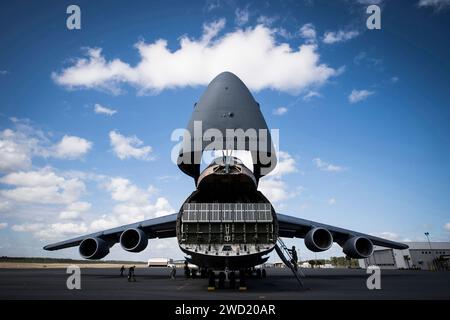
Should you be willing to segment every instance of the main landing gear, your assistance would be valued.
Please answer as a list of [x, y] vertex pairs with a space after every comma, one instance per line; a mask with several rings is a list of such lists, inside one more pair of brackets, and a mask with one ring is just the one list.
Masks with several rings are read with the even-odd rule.
[[[265, 279], [267, 276], [266, 269], [258, 269], [252, 268], [250, 269], [242, 269], [237, 272], [233, 271], [224, 272], [224, 271], [215, 272], [211, 269], [206, 272], [208, 276], [208, 291], [213, 291], [217, 289], [227, 289], [225, 288], [234, 289], [237, 287], [239, 291], [243, 291], [247, 290], [247, 278]], [[203, 272], [200, 273], [203, 274]]]

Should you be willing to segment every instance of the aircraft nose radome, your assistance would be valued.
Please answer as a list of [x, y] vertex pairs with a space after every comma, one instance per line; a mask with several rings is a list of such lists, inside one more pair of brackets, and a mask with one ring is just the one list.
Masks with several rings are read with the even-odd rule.
[[216, 76], [212, 81], [238, 81], [242, 82], [238, 76], [237, 76], [233, 73], [228, 71], [224, 71]]
[[[179, 166], [182, 171], [197, 179], [200, 174], [200, 166], [192, 160], [185, 163], [183, 158], [192, 159], [193, 155], [202, 154], [206, 147], [210, 147], [211, 141], [202, 139], [202, 146], [201, 150], [194, 150], [197, 145], [198, 138], [194, 138], [195, 129], [194, 124], [201, 124], [202, 135], [209, 129], [214, 129], [221, 132], [222, 137], [221, 141], [215, 140], [215, 147], [222, 142], [222, 148], [237, 150], [257, 151], [261, 159], [269, 153], [270, 159], [270, 164], [262, 164], [255, 155], [254, 166], [259, 173], [254, 176], [258, 179], [272, 170], [276, 164], [276, 155], [270, 151], [274, 150], [271, 138], [265, 121], [259, 106], [250, 91], [241, 79], [231, 72], [225, 71], [216, 76], [208, 86], [194, 107], [187, 129], [189, 133], [188, 138], [184, 142], [179, 154]], [[234, 130], [239, 129], [243, 132], [250, 130], [257, 133], [257, 145], [249, 143], [249, 139], [243, 141], [244, 146], [240, 145], [236, 142], [234, 146], [230, 146], [229, 142], [226, 138], [229, 129]], [[263, 129], [267, 134], [263, 136], [258, 136]], [[261, 173], [260, 168], [266, 168], [265, 172]]]
[[233, 73], [228, 71], [225, 71], [216, 76], [211, 82], [208, 87], [210, 89], [215, 90], [219, 89], [216, 87], [219, 87], [223, 89], [234, 89], [238, 91], [244, 91], [250, 95], [251, 95], [250, 91], [249, 90], [243, 81], [237, 76]]
[[[197, 112], [204, 112], [208, 113], [217, 111], [219, 110], [232, 112], [244, 108], [250, 108], [254, 110], [259, 109], [257, 104], [251, 92], [240, 78], [231, 72], [225, 71], [216, 76], [210, 83], [198, 103], [196, 109]], [[207, 118], [214, 115], [208, 114]]]

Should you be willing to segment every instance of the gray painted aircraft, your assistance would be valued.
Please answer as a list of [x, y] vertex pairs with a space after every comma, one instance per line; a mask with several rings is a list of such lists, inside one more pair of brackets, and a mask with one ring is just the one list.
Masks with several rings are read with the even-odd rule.
[[[178, 213], [134, 223], [44, 246], [45, 250], [57, 250], [77, 246], [82, 257], [88, 259], [103, 259], [114, 244], [120, 243], [123, 249], [130, 252], [141, 252], [148, 246], [148, 239], [176, 237], [180, 248], [187, 256], [188, 261], [202, 268], [239, 270], [251, 268], [267, 261], [269, 253], [275, 249], [287, 265], [290, 259], [283, 259], [278, 243], [280, 238], [303, 238], [307, 248], [315, 252], [328, 250], [334, 242], [338, 243], [349, 258], [366, 258], [373, 254], [373, 245], [405, 250], [406, 245], [377, 237], [325, 224], [277, 213], [271, 203], [258, 189], [259, 180], [275, 169], [277, 161], [271, 136], [259, 106], [246, 86], [238, 77], [229, 72], [223, 72], [213, 79], [195, 107], [182, 142], [177, 162], [180, 169], [194, 179], [196, 188], [181, 206]], [[226, 150], [201, 172], [200, 163], [204, 150]], [[232, 155], [231, 150], [250, 152], [254, 168], [248, 168], [241, 159]], [[234, 131], [234, 137], [229, 138], [229, 130]], [[242, 129], [240, 136], [235, 129]]]

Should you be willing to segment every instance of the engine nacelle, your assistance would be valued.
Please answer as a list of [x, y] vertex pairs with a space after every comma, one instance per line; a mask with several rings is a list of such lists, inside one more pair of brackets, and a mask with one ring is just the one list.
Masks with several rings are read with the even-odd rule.
[[304, 239], [305, 244], [308, 249], [314, 252], [318, 252], [327, 250], [331, 247], [333, 242], [333, 238], [331, 234], [326, 228], [317, 227], [310, 230], [306, 235]]
[[140, 229], [136, 228], [131, 228], [126, 230], [121, 234], [120, 239], [120, 243], [123, 249], [130, 252], [141, 252], [147, 247], [148, 243], [148, 237], [144, 231]]
[[90, 259], [94, 260], [97, 259], [101, 259], [106, 256], [109, 252], [109, 247], [108, 243], [104, 240], [99, 238], [86, 238], [80, 243], [79, 248], [79, 252], [82, 257], [86, 259]]
[[346, 241], [343, 247], [343, 252], [351, 258], [360, 259], [366, 258], [372, 255], [373, 251], [373, 244], [371, 240], [367, 238], [359, 236], [355, 236]]

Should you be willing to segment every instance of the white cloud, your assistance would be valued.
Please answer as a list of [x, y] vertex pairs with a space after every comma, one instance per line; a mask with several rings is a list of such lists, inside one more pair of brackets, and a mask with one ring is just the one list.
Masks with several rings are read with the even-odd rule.
[[308, 24], [304, 24], [300, 29], [300, 36], [305, 39], [307, 43], [315, 43], [317, 35], [316, 32], [314, 25], [310, 23], [306, 23]]
[[178, 175], [166, 175], [164, 176], [160, 176], [156, 178], [159, 180], [165, 182], [169, 182], [179, 180], [180, 176]]
[[294, 158], [288, 153], [283, 151], [279, 151], [277, 154], [278, 160], [277, 164], [275, 168], [268, 176], [275, 176], [280, 177], [290, 173], [293, 173], [298, 171], [296, 166], [296, 162]]
[[148, 219], [162, 216], [176, 212], [171, 206], [167, 199], [159, 196], [153, 204], [148, 199], [143, 203], [124, 202], [114, 206], [113, 213], [108, 215], [103, 215], [91, 222], [88, 226], [89, 232], [93, 232], [107, 229], [119, 226], [120, 225], [132, 223]]
[[[372, 233], [372, 235], [386, 239], [394, 241], [401, 241], [401, 237], [397, 234], [392, 232], [382, 232], [380, 233]], [[403, 241], [405, 241], [404, 239]]]
[[285, 39], [289, 40], [295, 38], [296, 36], [297, 35], [293, 34], [284, 28], [280, 27], [273, 29], [274, 33], [275, 33]]
[[[370, 233], [370, 235], [386, 239], [393, 241], [402, 242], [410, 242], [412, 241], [410, 238], [404, 237], [394, 232], [386, 231], [384, 232], [374, 233]], [[423, 241], [423, 239], [417, 239], [413, 241]]]
[[85, 234], [89, 232], [89, 228], [87, 227], [85, 223], [71, 223], [73, 222], [65, 223], [57, 223], [53, 223], [48, 226], [40, 228], [41, 229], [34, 232], [35, 237], [41, 240], [58, 240], [64, 238]]
[[348, 101], [351, 103], [356, 103], [362, 101], [366, 99], [370, 96], [374, 94], [374, 92], [373, 91], [365, 90], [356, 90], [354, 89], [348, 97]]
[[259, 189], [271, 202], [275, 203], [292, 198], [298, 195], [298, 192], [292, 192], [291, 190], [285, 182], [279, 178], [273, 177], [265, 177], [260, 180]]
[[112, 178], [105, 187], [111, 194], [112, 199], [120, 203], [115, 206], [113, 210], [114, 214], [113, 221], [108, 220], [100, 222], [113, 224], [114, 222], [129, 223], [146, 219], [157, 217], [175, 212], [166, 198], [160, 197], [153, 203], [149, 200], [157, 191], [155, 187], [150, 186], [146, 189], [140, 188], [127, 179], [119, 177], [115, 178]]
[[44, 227], [45, 226], [41, 223], [26, 223], [22, 224], [13, 225], [11, 228], [11, 229], [17, 232], [34, 232], [38, 231]]
[[0, 75], [4, 75], [8, 74], [8, 71], [6, 70], [0, 70]]
[[447, 222], [444, 226], [444, 229], [448, 231], [450, 231], [450, 221], [448, 224]]
[[316, 167], [317, 168], [322, 171], [333, 172], [338, 172], [345, 171], [346, 169], [346, 168], [336, 165], [326, 162], [319, 158], [315, 158], [314, 160], [313, 158], [313, 163]]
[[46, 158], [51, 157], [67, 159], [77, 159], [85, 155], [92, 148], [92, 143], [85, 139], [74, 136], [65, 135], [59, 143], [53, 144], [44, 132], [34, 127], [29, 120], [11, 118], [16, 130], [10, 129], [6, 129], [0, 132], [0, 171], [7, 172], [26, 169], [31, 167], [33, 157], [37, 156]]
[[249, 19], [249, 12], [248, 8], [242, 8], [244, 9], [237, 8], [235, 11], [235, 22], [238, 26], [242, 26], [248, 23]]
[[278, 157], [278, 161], [276, 166], [274, 170], [268, 175], [260, 180], [259, 189], [270, 201], [274, 202], [278, 202], [292, 198], [298, 195], [300, 191], [298, 190], [292, 190], [282, 179], [282, 177], [288, 174], [292, 173], [297, 172], [296, 162], [294, 158], [287, 152], [279, 151], [277, 155]]
[[59, 217], [60, 219], [67, 220], [72, 220], [76, 219], [80, 217], [80, 213], [83, 213], [90, 210], [91, 206], [91, 204], [87, 202], [75, 202], [68, 205], [65, 210], [60, 212]]
[[313, 91], [309, 91], [308, 93], [303, 96], [303, 100], [305, 101], [309, 101], [315, 97], [319, 98], [320, 96], [321, 98], [321, 94], [319, 92]]
[[115, 131], [111, 131], [109, 134], [110, 139], [110, 143], [113, 148], [114, 153], [122, 160], [130, 158], [134, 158], [148, 161], [153, 159], [151, 156], [152, 148], [149, 146], [143, 146], [143, 142], [135, 136], [126, 137]]
[[382, 68], [383, 62], [383, 60], [378, 58], [373, 57], [367, 54], [367, 53], [363, 51], [359, 53], [354, 57], [353, 61], [355, 65], [365, 65], [369, 67], [375, 67]]
[[204, 11], [205, 9], [208, 13], [209, 12], [216, 9], [221, 7], [221, 1], [219, 0], [206, 0]]
[[156, 202], [152, 203], [148, 201], [146, 204], [137, 205], [132, 203], [119, 204], [115, 206], [113, 211], [117, 215], [119, 220], [123, 223], [130, 223], [143, 220], [145, 219], [159, 217], [176, 212], [171, 206], [167, 199], [163, 197], [156, 198]]
[[[17, 223], [10, 228], [15, 231], [31, 233], [38, 240], [52, 241], [89, 233], [160, 216], [177, 212], [171, 206], [168, 200], [164, 197], [152, 198], [157, 192], [156, 188], [150, 185], [146, 188], [140, 188], [127, 179], [118, 177], [114, 178], [103, 176], [94, 178], [87, 174], [74, 173], [61, 175], [54, 172], [49, 168], [34, 171], [10, 173], [0, 179], [0, 183], [16, 187], [12, 189], [0, 190], [0, 199], [6, 199], [15, 205], [20, 204], [19, 208], [28, 212], [33, 212], [33, 217], [38, 221], [30, 222], [30, 215], [23, 216], [24, 222]], [[91, 203], [79, 200], [85, 189], [82, 179], [92, 179], [109, 191], [113, 200], [117, 202], [109, 214], [99, 215], [91, 211]], [[51, 204], [52, 206], [40, 206], [40, 204]], [[66, 221], [55, 221], [58, 218]], [[40, 213], [46, 211], [46, 216]]]
[[74, 220], [79, 218], [80, 214], [79, 212], [75, 211], [70, 211], [64, 210], [66, 211], [61, 211], [59, 215], [59, 219], [66, 220]]
[[6, 201], [0, 201], [0, 212], [5, 212], [9, 210], [12, 206], [10, 202]]
[[336, 199], [333, 197], [332, 197], [328, 200], [328, 204], [331, 205], [335, 205], [336, 203]]
[[146, 203], [148, 198], [153, 192], [153, 188], [148, 188], [148, 191], [141, 189], [132, 183], [127, 179], [119, 177], [115, 178], [112, 178], [106, 186], [106, 189], [111, 192], [111, 198], [116, 201], [123, 202], [128, 202], [136, 204], [141, 204]]
[[114, 216], [112, 216], [102, 215], [101, 217], [92, 221], [89, 226], [91, 232], [93, 232], [110, 229], [119, 226], [120, 224]]
[[[33, 234], [36, 239], [43, 240], [60, 240], [66, 238], [112, 228], [122, 225], [136, 222], [169, 214], [176, 212], [170, 205], [167, 199], [160, 197], [154, 202], [150, 202], [148, 199], [143, 203], [124, 202], [115, 206], [112, 213], [102, 215], [93, 219], [88, 219], [84, 218], [80, 221], [49, 223], [27, 223], [15, 225], [11, 228], [16, 232], [29, 232]], [[72, 207], [69, 204], [68, 209], [87, 209], [91, 205], [81, 202]], [[68, 211], [67, 215], [63, 218], [75, 220], [80, 216], [72, 217], [70, 213], [72, 211]]]
[[327, 44], [332, 44], [346, 41], [351, 39], [354, 38], [359, 35], [359, 31], [346, 31], [340, 30], [336, 32], [327, 32], [325, 33], [323, 38], [323, 42]]
[[1, 223], [0, 224], [0, 230], [7, 228], [8, 224], [9, 223], [3, 222]]
[[394, 76], [393, 77], [392, 76], [390, 80], [392, 83], [396, 83], [400, 80], [398, 76]]
[[0, 190], [0, 194], [5, 198], [20, 203], [55, 204], [67, 204], [76, 201], [85, 191], [85, 186], [83, 182], [77, 178], [67, 179], [54, 173], [48, 167], [37, 171], [19, 172], [11, 173], [1, 178], [0, 183], [14, 186], [16, 188]]
[[52, 156], [57, 158], [68, 159], [77, 159], [84, 156], [92, 147], [92, 142], [89, 141], [80, 137], [64, 135], [61, 141], [52, 148], [53, 149]]
[[420, 7], [432, 7], [436, 10], [439, 10], [444, 9], [448, 7], [450, 7], [450, 0], [419, 0], [418, 5]]
[[40, 223], [31, 223], [17, 224], [12, 226], [11, 229], [17, 232], [23, 232], [32, 233], [35, 238], [42, 241], [54, 241], [76, 236], [96, 231], [90, 226], [89, 226], [84, 222], [57, 222], [48, 224]]
[[222, 19], [203, 26], [203, 36], [199, 39], [191, 39], [186, 36], [181, 37], [179, 50], [170, 51], [166, 40], [160, 39], [152, 43], [139, 42], [135, 45], [140, 55], [140, 61], [134, 66], [118, 59], [108, 60], [103, 56], [101, 49], [92, 48], [87, 51], [87, 57], [77, 59], [73, 65], [51, 75], [57, 84], [70, 88], [101, 89], [120, 94], [122, 84], [128, 84], [136, 87], [140, 93], [156, 93], [166, 89], [208, 84], [215, 76], [224, 71], [234, 72], [253, 90], [272, 89], [296, 94], [311, 86], [323, 85], [329, 78], [339, 74], [336, 70], [320, 62], [316, 44], [301, 45], [297, 50], [286, 43], [277, 43], [275, 36], [276, 30], [263, 25], [236, 30], [219, 36], [226, 22]]
[[91, 209], [91, 203], [87, 202], [83, 202], [81, 201], [79, 202], [75, 202], [70, 204], [67, 208], [67, 210], [82, 212], [85, 212]]
[[274, 16], [270, 17], [262, 15], [257, 18], [257, 24], [262, 25], [269, 27], [276, 21], [280, 18], [276, 16]]
[[43, 170], [24, 172], [25, 171], [11, 173], [1, 178], [0, 182], [5, 184], [17, 186], [24, 186], [31, 187], [40, 186], [45, 187], [52, 186], [60, 184], [65, 181], [63, 177], [58, 176], [53, 172], [49, 169], [41, 169]]
[[281, 107], [277, 108], [273, 110], [273, 114], [276, 115], [280, 116], [283, 115], [288, 112], [288, 109], [285, 107]]
[[104, 114], [110, 116], [115, 115], [113, 114], [117, 113], [117, 110], [112, 109], [101, 105], [97, 103], [94, 106], [94, 112], [97, 114]]
[[10, 129], [4, 129], [0, 134], [0, 171], [10, 171], [27, 168], [31, 166], [31, 158], [32, 154], [31, 145], [32, 141], [26, 141], [22, 135]]

